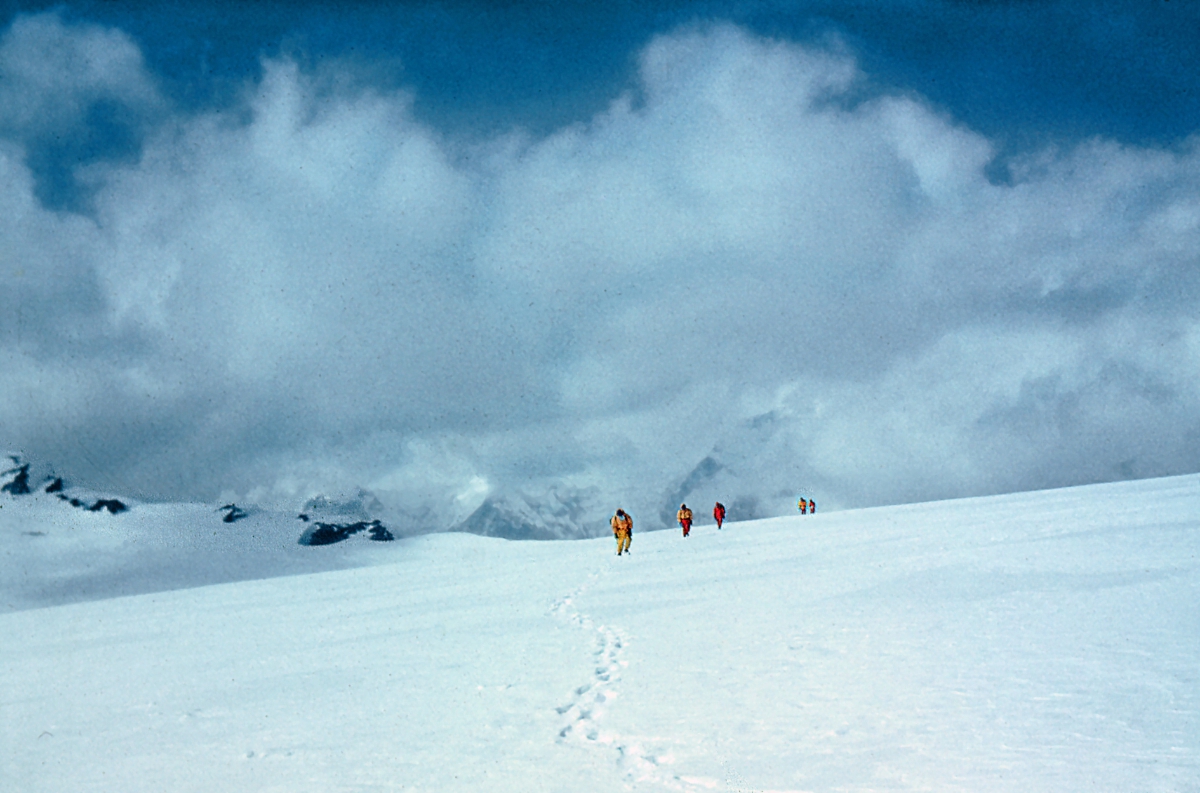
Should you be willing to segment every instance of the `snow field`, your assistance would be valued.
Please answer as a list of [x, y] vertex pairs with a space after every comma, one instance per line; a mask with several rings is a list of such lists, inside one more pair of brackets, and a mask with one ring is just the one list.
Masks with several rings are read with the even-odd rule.
[[495, 576], [490, 570], [503, 541], [458, 536], [437, 538], [438, 557], [430, 558], [414, 540], [412, 561], [342, 573], [287, 577], [6, 614], [5, 634], [19, 638], [20, 659], [7, 658], [3, 668], [31, 701], [5, 704], [7, 744], [21, 749], [5, 758], [4, 775], [22, 790], [349, 790], [526, 789], [528, 770], [553, 747], [559, 718], [553, 706], [587, 673], [587, 637], [547, 616], [552, 591], [564, 589], [551, 578], [541, 602], [527, 590], [512, 591], [543, 572], [509, 557], [509, 572]]
[[206, 504], [133, 504], [131, 511], [116, 515], [69, 508], [47, 493], [15, 497], [0, 497], [0, 608], [0, 612], [230, 582], [325, 571], [391, 562], [398, 557], [395, 543], [370, 542], [360, 535], [317, 552], [296, 542], [308, 526], [291, 513], [251, 512], [247, 518], [228, 525], [221, 520], [223, 513]]
[[388, 543], [389, 564], [177, 590], [1, 614], [0, 774], [14, 791], [237, 791], [622, 791], [1200, 791], [1200, 476], [984, 498], [700, 527], [686, 541], [674, 532], [634, 533], [632, 556], [616, 558], [612, 541], [510, 542], [464, 535], [435, 535]]

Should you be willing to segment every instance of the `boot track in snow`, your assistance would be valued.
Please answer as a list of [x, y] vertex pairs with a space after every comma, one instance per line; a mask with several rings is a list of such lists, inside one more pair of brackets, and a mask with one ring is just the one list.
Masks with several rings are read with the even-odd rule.
[[550, 609], [553, 615], [594, 634], [594, 671], [590, 679], [573, 690], [570, 701], [555, 709], [563, 719], [557, 738], [557, 743], [616, 753], [615, 761], [629, 783], [649, 783], [683, 793], [697, 793], [717, 787], [715, 780], [681, 777], [664, 768], [675, 760], [670, 753], [647, 751], [641, 740], [623, 736], [605, 728], [603, 724], [608, 705], [619, 697], [622, 673], [629, 663], [624, 657], [624, 648], [629, 644], [626, 635], [617, 627], [595, 623], [590, 616], [579, 611], [574, 602], [601, 576], [598, 572], [590, 575], [585, 583], [557, 600]]

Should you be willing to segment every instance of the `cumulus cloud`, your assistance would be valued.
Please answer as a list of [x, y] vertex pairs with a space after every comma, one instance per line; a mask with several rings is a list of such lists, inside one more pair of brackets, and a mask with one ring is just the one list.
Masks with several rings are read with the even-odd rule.
[[140, 112], [159, 106], [161, 100], [136, 44], [124, 32], [92, 25], [66, 26], [57, 12], [47, 14], [18, 17], [0, 39], [0, 125], [10, 133], [41, 134], [62, 132], [85, 122], [87, 114], [97, 103], [111, 102]]
[[[101, 157], [73, 175], [93, 192], [88, 211], [56, 211], [38, 199], [32, 113], [5, 116], [0, 152], [2, 302], [0, 419], [6, 446], [51, 459], [80, 479], [142, 497], [213, 499], [219, 494], [292, 505], [318, 492], [366, 486], [419, 529], [451, 526], [492, 497], [517, 493], [523, 510], [543, 492], [602, 521], [619, 504], [655, 523], [664, 503], [677, 499], [738, 504], [743, 516], [779, 514], [803, 491], [830, 505], [864, 505], [1198, 470], [1200, 156], [1195, 139], [1170, 150], [1141, 150], [1099, 140], [1013, 162], [1010, 180], [991, 181], [992, 143], [913, 96], [869, 95], [853, 57], [835, 44], [816, 50], [718, 25], [658, 37], [641, 54], [638, 82], [599, 116], [538, 139], [517, 132], [467, 145], [415, 120], [409, 95], [378, 89], [330, 64], [307, 72], [288, 60], [268, 60], [235, 108], [196, 115], [162, 110], [132, 160]], [[119, 31], [67, 26], [54, 15], [21, 18], [0, 39], [0, 97], [21, 91], [30, 109], [70, 96], [54, 125], [80, 124], [78, 108], [105, 96], [145, 107], [160, 102], [135, 46]], [[64, 58], [104, 50], [82, 73], [54, 62], [40, 72], [16, 67], [47, 36], [59, 37]]]
[[123, 32], [89, 24], [67, 25], [58, 11], [32, 16], [19, 16], [0, 37], [0, 138], [21, 145], [24, 159], [39, 172], [34, 191], [40, 202], [55, 208], [86, 208], [88, 196], [86, 186], [76, 180], [78, 166], [104, 159], [134, 160], [141, 140], [167, 109], [152, 76], [147, 72], [139, 47]]

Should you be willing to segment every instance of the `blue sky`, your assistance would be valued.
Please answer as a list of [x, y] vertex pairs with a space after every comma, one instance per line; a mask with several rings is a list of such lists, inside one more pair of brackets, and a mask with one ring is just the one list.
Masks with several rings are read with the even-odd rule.
[[[450, 135], [490, 134], [518, 126], [542, 135], [571, 122], [586, 121], [635, 83], [636, 54], [654, 35], [696, 22], [725, 20], [765, 36], [810, 43], [840, 36], [871, 77], [870, 90], [914, 91], [997, 143], [1001, 156], [1098, 135], [1128, 143], [1170, 145], [1200, 127], [1200, 8], [1177, 1], [899, 0], [816, 0], [789, 2], [532, 3], [252, 2], [147, 3], [113, 1], [81, 3], [4, 3], [5, 16], [61, 8], [65, 20], [91, 21], [120, 28], [136, 40], [150, 68], [179, 108], [228, 106], [238, 85], [260, 72], [262, 57], [289, 55], [309, 63], [339, 57], [370, 65], [375, 79], [414, 90], [416, 116]], [[129, 152], [131, 135], [99, 119], [82, 145], [84, 157]]]
[[315, 493], [371, 488], [399, 519], [446, 526], [490, 498], [546, 509], [611, 512], [614, 498], [656, 516], [680, 498], [736, 504], [744, 515], [778, 514], [805, 491], [834, 508], [1200, 471], [1200, 276], [1200, 8], [1184, 2], [913, 2], [889, 3], [153, 3], [5, 4], [0, 35], [0, 142], [5, 234], [0, 421], [3, 446], [51, 462], [75, 482], [149, 498], [228, 498], [288, 505]]
[[635, 53], [655, 35], [694, 21], [726, 20], [763, 35], [810, 43], [833, 33], [844, 36], [871, 75], [881, 83], [918, 91], [984, 133], [1118, 135], [1121, 139], [1166, 141], [1193, 131], [1200, 107], [1196, 92], [1200, 14], [1193, 4], [1160, 0], [1148, 2], [1080, 2], [912, 0], [893, 2], [845, 2], [479, 3], [273, 2], [171, 4], [116, 1], [70, 4], [4, 4], [8, 20], [15, 13], [62, 7], [66, 17], [120, 27], [138, 41], [152, 70], [171, 82], [170, 93], [184, 102], [222, 101], [221, 81], [238, 81], [257, 71], [261, 55], [290, 51], [311, 58], [354, 57], [377, 63], [396, 80], [417, 89], [426, 118], [448, 124], [553, 126], [590, 117], [630, 83]]

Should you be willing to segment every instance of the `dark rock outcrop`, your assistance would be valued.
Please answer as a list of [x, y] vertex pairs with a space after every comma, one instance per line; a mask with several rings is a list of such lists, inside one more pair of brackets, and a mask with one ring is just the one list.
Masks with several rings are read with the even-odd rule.
[[[52, 494], [58, 499], [76, 508], [82, 508], [94, 512], [106, 511], [111, 514], [126, 512], [130, 508], [123, 502], [114, 498], [100, 498], [89, 504], [76, 496], [68, 495], [63, 478], [53, 475], [53, 469], [40, 465], [39, 470], [47, 471], [47, 475], [42, 480], [46, 484], [37, 486], [45, 493]], [[0, 477], [12, 475], [12, 479], [0, 486], [0, 492], [5, 492], [15, 496], [32, 494], [33, 489], [29, 486], [31, 463], [23, 462], [19, 455], [9, 455], [15, 467], [0, 473]]]
[[369, 534], [372, 541], [392, 541], [395, 539], [393, 534], [385, 527], [376, 520], [374, 524], [368, 527]]
[[395, 536], [378, 520], [373, 520], [369, 522], [361, 521], [350, 524], [337, 524], [317, 522], [303, 533], [297, 543], [301, 545], [314, 546], [334, 544], [345, 540], [354, 534], [367, 530], [372, 541], [393, 541]]
[[222, 517], [223, 522], [229, 523], [233, 523], [243, 518], [247, 517], [247, 512], [239, 507], [235, 504], [231, 503], [221, 507], [216, 511], [224, 511], [227, 513]]
[[105, 510], [112, 514], [117, 514], [126, 511], [128, 508], [124, 503], [116, 499], [99, 499], [87, 509], [94, 512]]
[[[24, 463], [4, 472], [0, 475], [6, 476], [10, 474], [16, 474], [12, 480], [0, 487], [0, 492], [7, 492], [13, 495], [25, 495], [30, 493], [29, 482], [29, 474], [30, 464]], [[15, 458], [13, 462], [18, 462]]]

